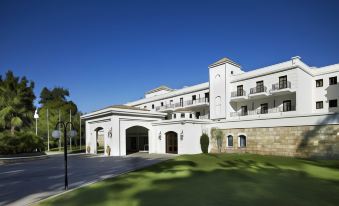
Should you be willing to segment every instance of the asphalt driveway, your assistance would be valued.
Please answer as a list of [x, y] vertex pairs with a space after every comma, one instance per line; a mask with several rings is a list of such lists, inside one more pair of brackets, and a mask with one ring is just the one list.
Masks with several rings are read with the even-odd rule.
[[[49, 158], [40, 160], [12, 164], [2, 165], [0, 167], [0, 205], [26, 205], [31, 204], [46, 197], [63, 192], [64, 184], [64, 164], [63, 155], [54, 155]], [[88, 183], [109, 177], [115, 176], [129, 171], [155, 164], [173, 157], [172, 155], [166, 155], [138, 153], [123, 157], [109, 157], [99, 156], [77, 155], [69, 156], [68, 161], [69, 189], [75, 188]]]

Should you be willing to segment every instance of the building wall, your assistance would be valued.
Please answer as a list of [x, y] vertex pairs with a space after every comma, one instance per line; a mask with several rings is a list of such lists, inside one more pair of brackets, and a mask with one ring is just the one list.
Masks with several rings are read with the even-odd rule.
[[[332, 158], [339, 157], [339, 125], [320, 125], [318, 126], [302, 126], [288, 127], [254, 128], [246, 128], [222, 129], [223, 134], [222, 151], [224, 153], [250, 153], [266, 155], [294, 156], [301, 157], [321, 157]], [[239, 143], [238, 139], [239, 135], [245, 135], [247, 139], [247, 144], [245, 148], [239, 148]], [[229, 134], [233, 136], [233, 147], [227, 147], [226, 138]], [[215, 138], [212, 138], [211, 143], [211, 152], [217, 152], [218, 150]]]

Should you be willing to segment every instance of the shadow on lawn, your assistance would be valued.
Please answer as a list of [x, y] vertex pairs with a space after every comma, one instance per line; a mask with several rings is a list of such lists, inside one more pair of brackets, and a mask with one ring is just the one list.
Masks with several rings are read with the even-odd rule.
[[[62, 199], [58, 199], [53, 203], [56, 205], [71, 205], [76, 202], [79, 205], [137, 205], [141, 206], [164, 205], [206, 205], [210, 206], [217, 205], [327, 205], [336, 205], [339, 201], [339, 182], [332, 180], [331, 181], [313, 177], [304, 172], [291, 169], [283, 169], [271, 162], [258, 162], [254, 160], [241, 159], [221, 160], [216, 163], [215, 169], [210, 171], [205, 168], [197, 169], [197, 163], [190, 161], [180, 161], [170, 160], [163, 164], [156, 165], [140, 171], [131, 173], [127, 175], [101, 183], [89, 188], [81, 189], [76, 192], [70, 193]], [[150, 178], [145, 176], [144, 172], [151, 173], [156, 177], [160, 173], [170, 173], [174, 177], [168, 178], [154, 178], [146, 185], [140, 185], [143, 178]], [[187, 176], [175, 176], [181, 172], [187, 172]]]

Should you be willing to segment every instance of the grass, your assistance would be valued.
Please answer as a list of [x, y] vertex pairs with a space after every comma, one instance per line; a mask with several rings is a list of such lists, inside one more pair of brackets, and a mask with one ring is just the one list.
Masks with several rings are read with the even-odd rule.
[[339, 160], [307, 160], [282, 157], [264, 156], [245, 154], [206, 155], [202, 154], [180, 156], [174, 159], [140, 170], [90, 185], [40, 203], [40, 205], [108, 205], [123, 206], [196, 205], [202, 206], [225, 205], [300, 205], [310, 206], [315, 205], [339, 205]]

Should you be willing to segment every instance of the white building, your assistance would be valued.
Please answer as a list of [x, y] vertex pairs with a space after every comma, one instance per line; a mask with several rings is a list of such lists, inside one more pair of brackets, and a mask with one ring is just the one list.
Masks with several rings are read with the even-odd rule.
[[[213, 137], [212, 127], [222, 130], [223, 136], [222, 152], [247, 152], [265, 154], [273, 154], [295, 156], [339, 156], [339, 109], [338, 105], [339, 93], [339, 85], [337, 81], [339, 74], [339, 64], [332, 65], [320, 68], [311, 67], [302, 62], [300, 57], [294, 57], [288, 61], [247, 72], [242, 71], [240, 65], [227, 58], [223, 58], [209, 66], [209, 82], [204, 83], [176, 90], [161, 86], [146, 93], [145, 98], [122, 105], [108, 107], [82, 116], [86, 123], [86, 138], [87, 152], [96, 154], [98, 145], [104, 147], [106, 155], [120, 156], [139, 151], [147, 151], [151, 153], [167, 153], [190, 154], [201, 153], [200, 137], [204, 132]], [[210, 150], [215, 152], [217, 147], [215, 140], [211, 137]]]

